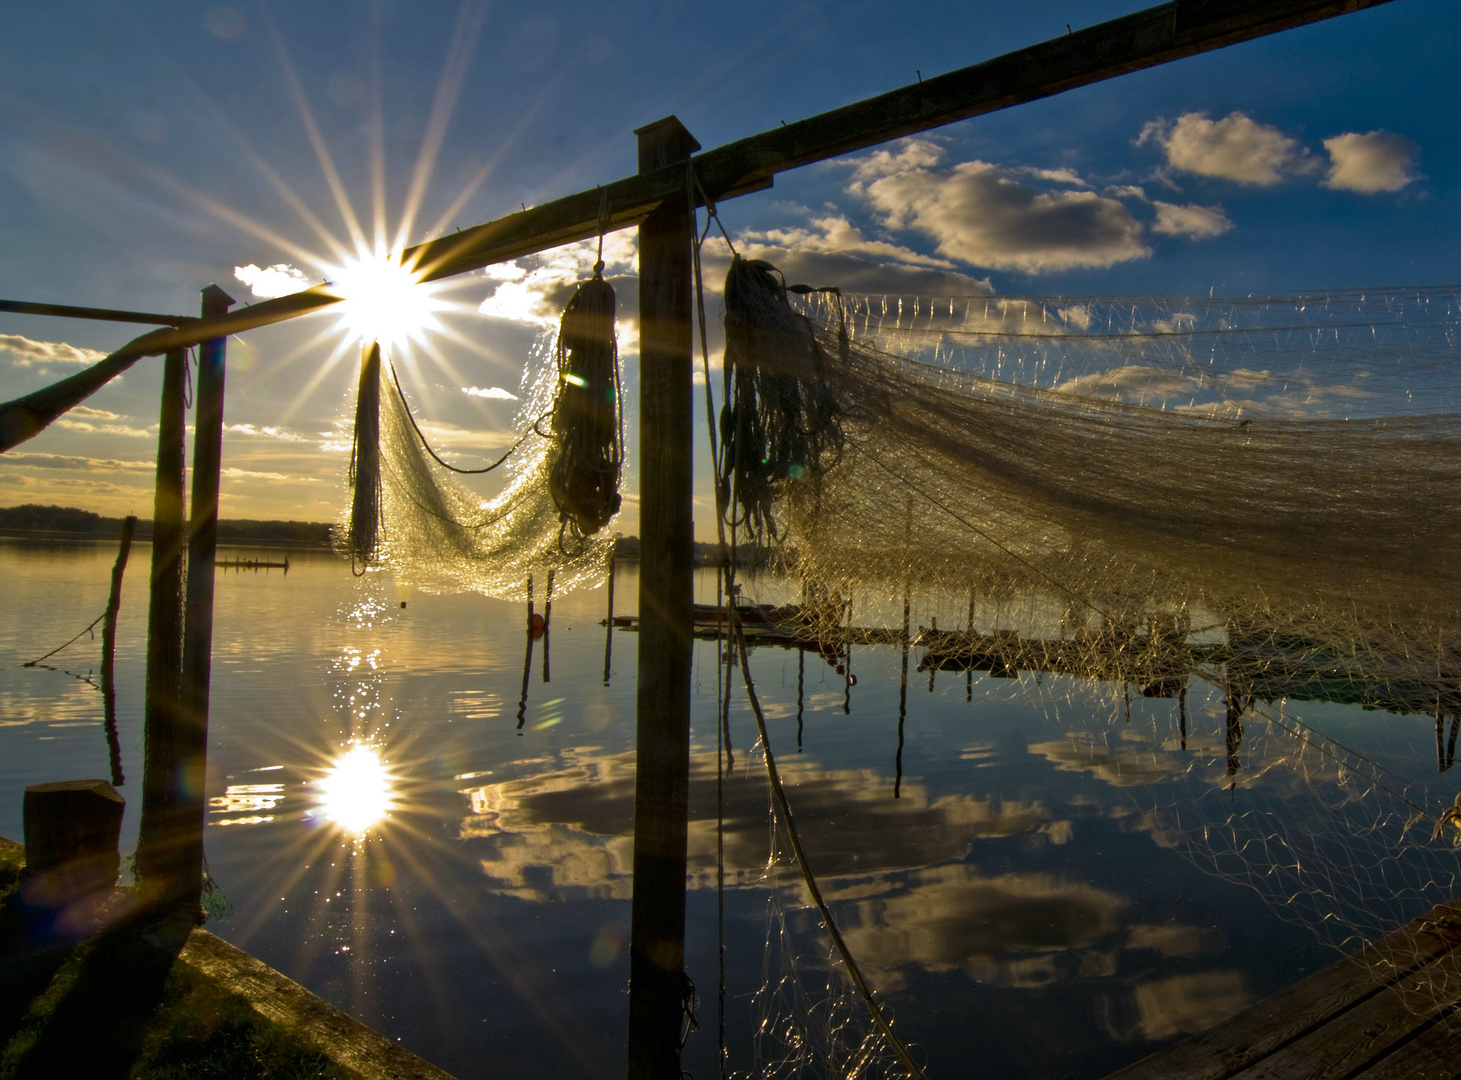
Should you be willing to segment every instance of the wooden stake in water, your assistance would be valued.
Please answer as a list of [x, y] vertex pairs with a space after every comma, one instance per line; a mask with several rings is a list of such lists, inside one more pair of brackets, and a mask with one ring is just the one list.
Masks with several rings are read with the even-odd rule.
[[144, 759], [141, 815], [136, 860], [138, 881], [151, 896], [164, 897], [177, 888], [167, 882], [178, 875], [170, 838], [177, 836], [176, 793], [178, 789], [176, 733], [180, 712], [183, 623], [184, 555], [186, 540], [184, 495], [187, 358], [182, 348], [167, 352], [164, 362], [157, 454], [149, 599], [144, 716]]
[[119, 551], [112, 573], [110, 593], [103, 624], [101, 674], [101, 686], [104, 704], [104, 725], [108, 743], [112, 785], [121, 786], [124, 781], [116, 722], [115, 649], [117, 621], [120, 607], [123, 577], [137, 520], [134, 514], [123, 519]]
[[[641, 348], [640, 393], [641, 544], [637, 697], [635, 827], [631, 924], [628, 1071], [629, 1080], [680, 1080], [679, 1049], [690, 986], [683, 970], [684, 952], [692, 622], [693, 371], [691, 327], [693, 223], [685, 190], [672, 193], [644, 222], [639, 232]], [[637, 131], [641, 174], [684, 163], [700, 146], [677, 119], [670, 117]]]
[[[191, 517], [189, 536], [183, 654], [182, 713], [177, 733], [177, 796], [179, 839], [177, 901], [202, 919], [203, 839], [206, 809], [206, 760], [218, 514], [221, 473], [226, 338], [215, 338], [199, 346]], [[214, 284], [203, 291], [203, 318], [222, 316], [235, 301]]]

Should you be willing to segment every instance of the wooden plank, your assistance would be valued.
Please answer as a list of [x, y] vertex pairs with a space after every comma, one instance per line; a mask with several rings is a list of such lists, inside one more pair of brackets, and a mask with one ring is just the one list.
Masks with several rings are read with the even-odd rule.
[[451, 1076], [335, 1008], [274, 969], [201, 928], [192, 932], [179, 957], [180, 961], [248, 1001], [251, 1008], [265, 1018], [285, 1026], [363, 1080], [452, 1080]]
[[1444, 1011], [1449, 1011], [1461, 994], [1461, 951], [1453, 949], [1428, 965], [1408, 975], [1320, 1027], [1234, 1076], [1233, 1080], [1339, 1080], [1383, 1057], [1389, 1050]]
[[1416, 1037], [1385, 1057], [1357, 1076], [1354, 1080], [1458, 1080], [1461, 1076], [1461, 1015], [1454, 1010], [1439, 1019]]
[[1461, 901], [1441, 905], [1370, 946], [1254, 1005], [1225, 1022], [1110, 1075], [1106, 1080], [1225, 1080], [1420, 967], [1455, 950], [1461, 943]]

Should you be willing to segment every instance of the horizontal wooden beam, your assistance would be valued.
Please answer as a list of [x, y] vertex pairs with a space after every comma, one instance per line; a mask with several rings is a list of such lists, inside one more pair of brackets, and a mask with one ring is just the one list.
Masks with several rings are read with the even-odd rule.
[[[973, 117], [1229, 45], [1386, 3], [1392, 0], [1177, 0], [774, 129], [694, 156], [692, 163], [699, 184], [717, 201], [770, 187], [775, 174]], [[405, 257], [432, 278], [443, 277], [638, 224], [667, 197], [684, 198], [685, 169], [673, 166], [550, 202], [410, 249]]]
[[197, 321], [194, 316], [179, 316], [112, 309], [18, 301], [0, 300], [0, 313], [35, 314], [39, 315], [148, 325], [180, 327]]
[[[1176, 0], [716, 148], [693, 157], [689, 165], [706, 196], [717, 201], [768, 188], [777, 173], [1181, 58], [1386, 3], [1392, 0]], [[674, 165], [571, 195], [408, 249], [401, 258], [433, 281], [641, 223], [667, 198], [686, 199], [687, 167]], [[43, 417], [63, 399], [77, 401], [138, 358], [271, 324], [332, 305], [342, 299], [327, 286], [318, 287], [236, 309], [221, 317], [156, 331], [134, 340], [88, 371], [31, 396], [46, 402], [20, 399], [0, 407], [0, 453], [51, 421]]]

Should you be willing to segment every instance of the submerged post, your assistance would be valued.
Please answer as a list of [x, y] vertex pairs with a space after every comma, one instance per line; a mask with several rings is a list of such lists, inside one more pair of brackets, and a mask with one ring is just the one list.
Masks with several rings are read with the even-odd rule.
[[187, 357], [181, 348], [165, 354], [160, 412], [154, 505], [145, 683], [142, 806], [136, 861], [138, 880], [150, 900], [161, 901], [176, 893], [180, 878], [177, 866], [177, 803], [179, 761], [176, 740], [180, 713], [183, 625], [184, 555], [186, 544], [184, 507]]
[[[689, 983], [683, 971], [688, 793], [692, 607], [693, 400], [691, 319], [693, 222], [685, 192], [670, 196], [639, 226], [640, 298], [641, 541], [637, 683], [637, 765], [630, 968], [628, 1075], [632, 1080], [679, 1080], [680, 1035]], [[687, 161], [699, 144], [673, 115], [637, 130], [640, 174]]]
[[[201, 895], [203, 880], [203, 833], [205, 821], [205, 777], [218, 511], [221, 471], [226, 338], [214, 338], [199, 346], [192, 495], [188, 550], [182, 679], [182, 717], [177, 729], [179, 857], [178, 901], [201, 916]], [[234, 302], [220, 287], [212, 285], [203, 290], [202, 313], [204, 318], [222, 316]]]

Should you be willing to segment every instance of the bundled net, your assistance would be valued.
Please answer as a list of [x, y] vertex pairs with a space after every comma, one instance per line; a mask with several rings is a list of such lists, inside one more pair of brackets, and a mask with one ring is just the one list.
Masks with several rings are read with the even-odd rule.
[[363, 364], [352, 451], [352, 501], [338, 530], [343, 551], [359, 565], [390, 570], [397, 579], [431, 592], [477, 592], [504, 599], [530, 598], [534, 575], [561, 593], [605, 581], [616, 541], [608, 527], [621, 506], [618, 488], [624, 462], [620, 399], [621, 374], [613, 336], [614, 300], [611, 288], [597, 274], [573, 295], [557, 333], [540, 340], [524, 373], [522, 403], [513, 426], [525, 433], [500, 462], [508, 475], [500, 494], [488, 500], [469, 488], [428, 446], [388, 362], [382, 363], [377, 349], [368, 350]]

